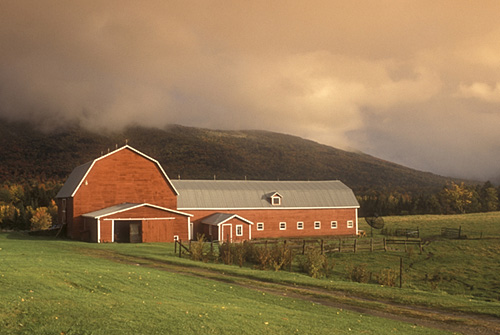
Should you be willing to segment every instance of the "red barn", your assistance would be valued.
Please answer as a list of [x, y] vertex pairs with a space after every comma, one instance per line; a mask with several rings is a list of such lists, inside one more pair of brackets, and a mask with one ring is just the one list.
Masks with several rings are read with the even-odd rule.
[[[161, 166], [157, 161], [150, 157], [129, 146], [125, 146], [108, 154], [75, 168], [66, 182], [56, 196], [59, 209], [59, 223], [67, 225], [67, 234], [70, 238], [95, 242], [104, 242], [121, 241], [125, 242], [138, 241], [146, 242], [159, 241], [173, 241], [174, 236], [184, 240], [190, 239], [190, 214], [177, 211], [177, 199], [178, 193]], [[129, 238], [124, 237], [123, 232], [129, 230]]]
[[68, 237], [95, 242], [169, 242], [175, 239], [187, 240], [201, 234], [212, 240], [242, 241], [257, 238], [270, 238], [338, 235], [358, 235], [358, 203], [351, 189], [339, 181], [238, 181], [170, 180], [157, 161], [129, 146], [125, 146], [95, 160], [76, 168], [71, 174], [57, 196], [60, 224], [67, 224]]

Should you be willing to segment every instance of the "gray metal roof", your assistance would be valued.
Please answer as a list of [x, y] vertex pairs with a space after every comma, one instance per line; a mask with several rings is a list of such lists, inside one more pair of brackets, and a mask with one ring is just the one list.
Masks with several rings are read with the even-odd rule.
[[236, 214], [230, 213], [231, 214], [225, 213], [215, 213], [211, 215], [202, 220], [202, 223], [207, 224], [214, 225], [218, 225], [227, 221], [233, 218], [237, 218], [247, 223], [252, 224], [254, 224], [252, 222]]
[[63, 186], [59, 191], [56, 196], [56, 198], [68, 198], [73, 196], [73, 193], [78, 187], [89, 170], [91, 168], [93, 161], [91, 161], [86, 163], [75, 168], [71, 173]]
[[83, 217], [98, 218], [125, 211], [135, 208], [145, 206], [165, 211], [170, 213], [174, 213], [186, 216], [194, 216], [187, 213], [180, 212], [176, 210], [165, 208], [158, 206], [146, 203], [139, 204], [137, 203], [123, 203], [115, 205], [102, 209], [84, 214], [82, 215]]
[[99, 210], [84, 214], [81, 216], [86, 217], [97, 218], [124, 211], [140, 206], [141, 206], [141, 204], [133, 203], [124, 203], [112, 206]]
[[[171, 180], [178, 192], [178, 208], [183, 210], [192, 209], [240, 209], [253, 208], [257, 209], [266, 208], [324, 208], [347, 207], [360, 207], [352, 190], [340, 181], [241, 181], [215, 180]], [[279, 193], [282, 197], [281, 205], [273, 206], [270, 201], [269, 194]]]

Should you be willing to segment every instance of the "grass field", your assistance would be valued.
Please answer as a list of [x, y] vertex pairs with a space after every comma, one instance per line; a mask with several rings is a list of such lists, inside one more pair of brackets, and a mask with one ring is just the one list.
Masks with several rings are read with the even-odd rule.
[[[386, 218], [387, 227], [419, 227], [423, 237], [430, 240], [421, 256], [417, 251], [410, 254], [392, 252], [333, 254], [334, 269], [332, 278], [314, 279], [303, 274], [284, 271], [262, 271], [243, 267], [195, 262], [174, 256], [172, 244], [93, 244], [49, 238], [31, 237], [22, 233], [0, 233], [0, 328], [2, 334], [213, 334], [350, 334], [354, 333], [373, 334], [440, 334], [442, 331], [311, 303], [304, 300], [275, 295], [241, 286], [247, 278], [256, 278], [268, 283], [284, 283], [352, 293], [365, 297], [406, 304], [441, 308], [445, 310], [500, 316], [499, 286], [500, 256], [500, 213], [456, 216], [416, 216]], [[405, 265], [403, 289], [382, 286], [375, 283], [363, 284], [347, 281], [341, 269], [349, 265], [365, 264], [368, 271], [376, 272], [388, 267], [399, 268], [399, 256], [403, 256]], [[161, 261], [164, 267], [176, 265], [198, 267], [233, 275], [235, 279], [224, 283], [208, 278], [202, 278], [166, 271], [162, 267], [147, 266], [147, 262]], [[436, 240], [442, 226], [453, 227], [459, 225], [468, 237], [479, 237], [483, 232], [483, 239], [451, 240]], [[140, 264], [119, 262], [109, 258], [111, 254], [142, 260]], [[436, 283], [429, 280], [436, 274]]]
[[[134, 245], [98, 245], [47, 238], [35, 238], [19, 233], [1, 233], [0, 238], [0, 328], [2, 334], [225, 334], [349, 334], [354, 333], [377, 334], [395, 333], [416, 334], [438, 334], [443, 332], [413, 325], [331, 308], [285, 297], [281, 297], [207, 279], [193, 277], [141, 266], [122, 264], [98, 257], [92, 256], [97, 249], [132, 249]], [[142, 244], [138, 249], [166, 250], [164, 245], [152, 245]]]

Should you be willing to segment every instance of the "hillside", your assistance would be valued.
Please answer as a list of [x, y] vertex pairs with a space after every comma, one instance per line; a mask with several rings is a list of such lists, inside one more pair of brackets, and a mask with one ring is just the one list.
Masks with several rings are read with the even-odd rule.
[[171, 125], [163, 129], [146, 128], [135, 126], [118, 133], [94, 133], [77, 126], [46, 133], [39, 130], [29, 123], [16, 123], [0, 121], [0, 182], [9, 180], [14, 181], [38, 177], [47, 178], [65, 179], [74, 167], [96, 158], [114, 148], [125, 144], [126, 138], [130, 145], [158, 160], [171, 178], [194, 179], [213, 179], [215, 174], [217, 179], [282, 180], [313, 180], [340, 179], [356, 191], [398, 189], [409, 191], [435, 191], [442, 187], [449, 179], [444, 177], [411, 169], [361, 153], [348, 152], [290, 135], [255, 130], [247, 131], [220, 131]]

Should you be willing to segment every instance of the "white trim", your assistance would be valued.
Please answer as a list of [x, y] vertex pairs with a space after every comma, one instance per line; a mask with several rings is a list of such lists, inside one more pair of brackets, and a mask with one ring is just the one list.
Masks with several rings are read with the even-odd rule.
[[[241, 236], [245, 235], [243, 233], [243, 226], [241, 223], [240, 225], [236, 225], [235, 227], [236, 231], [235, 230], [236, 236]], [[241, 229], [241, 233], [239, 235], [238, 232], [239, 227]]]
[[[304, 228], [304, 222], [302, 221], [298, 221], [297, 224], [297, 230], [303, 230]], [[299, 224], [301, 224], [301, 227], [299, 227]]]
[[[256, 227], [257, 231], [263, 231], [264, 229], [264, 222], [257, 222]], [[259, 229], [259, 224], [263, 225], [262, 226], [262, 229]]]
[[188, 238], [189, 240], [193, 240], [193, 229], [194, 231], [193, 223], [191, 223], [190, 218], [189, 216], [188, 218]]
[[115, 223], [114, 220], [110, 220], [113, 222], [111, 222], [112, 232], [112, 236], [111, 234], [112, 238], [112, 242], [114, 243], [115, 242], [114, 239]]
[[[333, 229], [338, 229], [338, 221], [334, 220], [333, 221], [332, 219], [330, 228]], [[335, 225], [335, 226], [332, 225], [336, 224]]]
[[79, 189], [81, 185], [84, 181], [96, 162], [118, 152], [124, 149], [129, 149], [134, 152], [140, 155], [156, 164], [172, 189], [178, 197], [179, 193], [163, 169], [160, 163], [156, 160], [134, 148], [128, 145], [122, 147], [108, 153], [98, 158], [93, 160], [92, 163], [83, 177], [80, 181], [75, 189], [71, 195], [71, 197], [74, 197], [76, 193]]
[[[255, 224], [253, 222], [249, 220], [244, 218], [237, 214], [235, 214], [221, 222], [217, 223], [217, 227], [218, 226], [227, 222], [235, 218], [236, 218], [251, 225]], [[202, 223], [205, 224], [209, 224], [210, 226], [210, 223], [204, 223], [202, 219]], [[192, 214], [191, 216], [193, 216]]]
[[251, 240], [251, 230], [252, 226], [250, 225], [248, 226], [249, 232], [249, 240]]
[[[279, 230], [286, 230], [286, 222], [279, 222]], [[282, 224], [284, 224], [284, 228], [282, 228]]]
[[[314, 229], [317, 230], [321, 229], [321, 221], [314, 221]], [[317, 228], [316, 224], [319, 224]]]
[[[132, 217], [128, 218], [104, 218], [101, 220], [106, 221], [112, 221], [116, 220], [129, 221], [142, 221], [146, 220], [150, 221], [157, 220], [174, 220], [176, 219], [172, 217], [158, 218], [137, 218]], [[103, 216], [99, 217], [100, 218]]]
[[325, 207], [282, 207], [284, 206], [277, 207], [275, 206], [267, 207], [261, 206], [263, 207], [254, 207], [230, 208], [227, 207], [223, 208], [179, 208], [176, 210], [183, 211], [198, 210], [221, 211], [225, 211], [248, 210], [267, 210], [265, 209], [272, 210], [292, 210], [315, 209], [357, 209], [361, 207], [357, 206], [347, 206]]
[[100, 220], [98, 217], [97, 222], [97, 243], [101, 243], [101, 233]]
[[[137, 208], [147, 206], [145, 207], [150, 207], [164, 211], [185, 216], [191, 217], [194, 215], [175, 210], [155, 205], [147, 203], [143, 203], [139, 204], [136, 204], [133, 206], [126, 208], [116, 210], [116, 211], [96, 216], [91, 216], [84, 214], [83, 217], [93, 218], [95, 219], [108, 216], [113, 215], [135, 209]], [[99, 210], [95, 211], [92, 212], [94, 212], [101, 211]], [[110, 206], [108, 207], [112, 207], [114, 206]]]
[[355, 212], [355, 216], [356, 232], [356, 237], [359, 233], [358, 226], [358, 209], [356, 209]]

